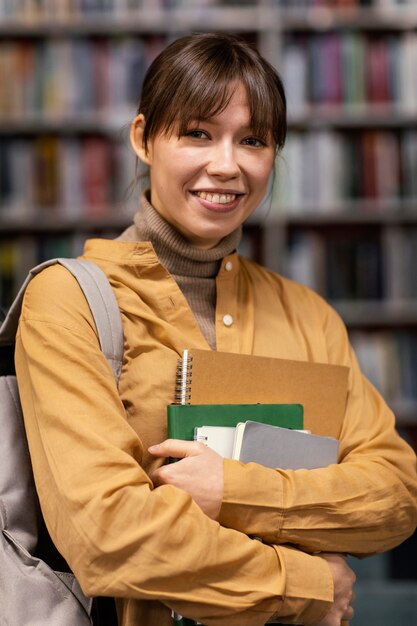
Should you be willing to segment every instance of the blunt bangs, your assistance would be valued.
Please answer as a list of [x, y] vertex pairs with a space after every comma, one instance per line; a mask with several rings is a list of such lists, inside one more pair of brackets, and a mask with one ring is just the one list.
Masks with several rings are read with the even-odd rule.
[[227, 107], [238, 83], [242, 83], [246, 90], [253, 134], [263, 139], [272, 138], [277, 148], [281, 149], [285, 143], [286, 129], [286, 104], [284, 90], [280, 79], [274, 68], [246, 43], [231, 35], [203, 34], [180, 38], [164, 50], [155, 60], [146, 74], [143, 86], [141, 102], [138, 111], [145, 116], [145, 127], [143, 141], [146, 150], [150, 140], [160, 133], [169, 134], [175, 131], [181, 136], [189, 127], [192, 122], [208, 119], [219, 114]]

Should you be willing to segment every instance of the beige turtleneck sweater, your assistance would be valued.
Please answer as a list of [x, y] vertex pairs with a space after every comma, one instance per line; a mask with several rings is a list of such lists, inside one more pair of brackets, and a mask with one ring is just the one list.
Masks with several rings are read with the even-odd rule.
[[184, 294], [205, 338], [212, 349], [216, 349], [215, 323], [216, 291], [216, 278], [223, 258], [233, 252], [237, 247], [241, 238], [242, 231], [241, 227], [222, 239], [215, 247], [205, 250], [190, 245], [188, 241], [155, 210], [148, 200], [149, 192], [145, 192], [141, 198], [141, 206], [134, 218], [134, 223], [123, 232], [116, 240], [123, 241], [150, 241], [160, 261], [173, 277]]

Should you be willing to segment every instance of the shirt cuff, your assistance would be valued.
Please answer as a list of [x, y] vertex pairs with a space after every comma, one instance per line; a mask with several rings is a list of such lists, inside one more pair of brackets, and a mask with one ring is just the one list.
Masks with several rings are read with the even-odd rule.
[[285, 594], [279, 611], [272, 617], [284, 623], [311, 625], [316, 624], [321, 621], [332, 607], [334, 598], [333, 579], [328, 565], [324, 558], [316, 555], [311, 555], [290, 547], [273, 546], [276, 551], [285, 571], [286, 583]]
[[283, 492], [282, 479], [279, 473], [271, 469], [255, 463], [245, 464], [239, 461], [224, 458], [224, 489], [223, 500], [218, 520], [222, 526], [229, 527], [249, 535], [257, 535], [269, 543], [273, 543], [277, 540], [283, 521]]

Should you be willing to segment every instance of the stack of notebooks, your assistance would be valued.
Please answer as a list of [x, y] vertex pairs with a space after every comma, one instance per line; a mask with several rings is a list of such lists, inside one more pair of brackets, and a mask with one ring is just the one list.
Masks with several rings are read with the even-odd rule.
[[201, 441], [226, 458], [238, 459], [244, 462], [256, 462], [271, 468], [294, 469], [322, 467], [337, 462], [338, 443], [336, 438], [311, 434], [303, 429], [303, 407], [299, 404], [258, 404], [169, 405], [168, 410], [168, 437], [177, 439]]
[[[203, 441], [224, 457], [246, 462], [256, 462], [268, 467], [284, 469], [314, 469], [338, 462], [338, 440], [346, 407], [348, 388], [348, 368], [343, 366], [194, 349], [185, 350], [178, 366], [175, 395], [175, 402], [167, 407], [168, 436], [175, 439]], [[196, 623], [174, 615], [174, 622], [183, 626]]]

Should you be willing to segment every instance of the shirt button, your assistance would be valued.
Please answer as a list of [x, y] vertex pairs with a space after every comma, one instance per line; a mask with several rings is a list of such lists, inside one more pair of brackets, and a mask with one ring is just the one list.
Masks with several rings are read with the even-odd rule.
[[228, 272], [232, 270], [233, 268], [233, 263], [231, 261], [227, 261], [224, 266], [226, 271]]
[[229, 314], [225, 314], [223, 318], [223, 322], [225, 326], [231, 326], [233, 323], [233, 317]]

